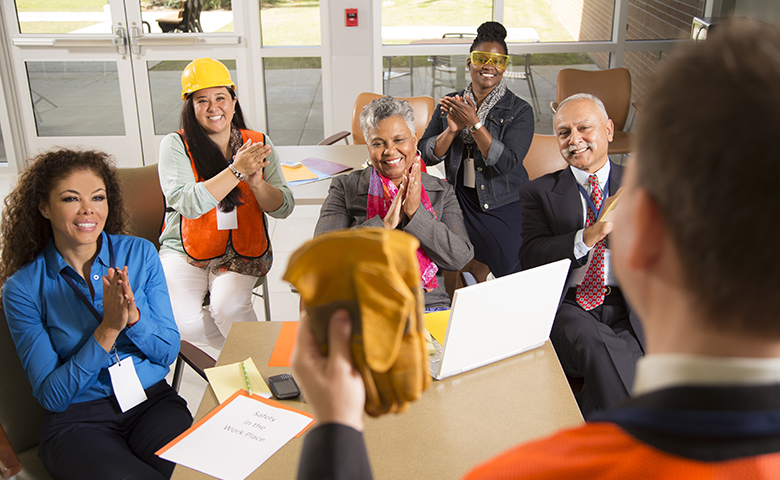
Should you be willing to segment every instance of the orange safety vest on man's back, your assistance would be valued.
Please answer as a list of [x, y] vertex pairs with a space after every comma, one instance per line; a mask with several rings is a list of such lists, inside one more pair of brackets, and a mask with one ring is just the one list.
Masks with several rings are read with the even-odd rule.
[[[187, 255], [196, 260], [202, 261], [214, 259], [225, 254], [229, 240], [232, 241], [233, 248], [241, 257], [256, 258], [265, 254], [268, 248], [268, 240], [265, 228], [264, 215], [249, 185], [245, 182], [239, 182], [238, 186], [243, 204], [236, 207], [238, 228], [234, 230], [217, 230], [217, 206], [196, 219], [191, 219], [181, 216], [181, 234], [183, 247]], [[263, 133], [241, 129], [243, 143], [252, 138], [253, 143], [260, 142], [264, 144], [265, 139]], [[179, 133], [183, 140], [190, 160], [193, 172], [198, 182], [205, 181], [198, 174], [182, 129]]]
[[700, 461], [668, 453], [638, 440], [614, 423], [590, 423], [581, 427], [563, 431], [550, 437], [513, 448], [471, 470], [462, 480], [488, 479], [493, 480], [559, 480], [582, 479], [619, 480], [627, 479], [640, 480], [716, 479], [722, 480], [764, 478], [777, 478], [780, 473], [780, 453], [771, 453], [719, 461]]

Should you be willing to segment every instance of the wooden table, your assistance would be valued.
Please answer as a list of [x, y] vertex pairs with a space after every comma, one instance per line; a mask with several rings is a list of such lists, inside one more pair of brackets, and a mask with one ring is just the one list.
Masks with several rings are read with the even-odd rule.
[[[540, 348], [434, 383], [406, 413], [366, 420], [365, 436], [375, 479], [458, 478], [473, 466], [516, 444], [550, 434], [559, 429], [582, 424], [582, 418], [554, 351], [549, 341]], [[289, 368], [267, 367], [268, 361], [281, 327], [281, 322], [235, 322], [232, 327], [218, 361], [218, 365], [234, 363], [251, 356], [264, 377], [289, 372]], [[303, 438], [297, 438], [288, 443], [248, 478], [253, 479], [294, 479], [296, 475]], [[196, 416], [198, 420], [218, 405], [212, 389], [207, 388]], [[207, 479], [211, 477], [178, 465], [173, 474], [173, 480]], [[309, 406], [299, 400], [284, 402], [310, 412]]]
[[[355, 169], [360, 169], [362, 164], [368, 159], [368, 153], [366, 145], [338, 145], [322, 146], [317, 145], [313, 146], [275, 146], [281, 160], [294, 162], [312, 158], [317, 158], [338, 163], [349, 166]], [[293, 195], [297, 205], [321, 205], [327, 196], [331, 180], [326, 179], [292, 187]]]

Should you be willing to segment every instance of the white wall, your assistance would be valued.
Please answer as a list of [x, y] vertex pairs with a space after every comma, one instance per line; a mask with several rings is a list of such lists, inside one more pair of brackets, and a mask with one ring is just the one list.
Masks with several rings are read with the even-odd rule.
[[[382, 89], [381, 76], [381, 37], [381, 16], [381, 5], [379, 1], [365, 0], [324, 0], [319, 3], [323, 20], [322, 56], [323, 60], [323, 95], [325, 119], [324, 126], [326, 136], [341, 130], [351, 130], [352, 108], [356, 97], [360, 92], [370, 91], [381, 93]], [[358, 8], [358, 27], [346, 27], [346, 8]]]

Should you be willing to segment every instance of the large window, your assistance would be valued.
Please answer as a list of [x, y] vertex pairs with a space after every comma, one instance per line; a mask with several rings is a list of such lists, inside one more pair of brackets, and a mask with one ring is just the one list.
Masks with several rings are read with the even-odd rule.
[[266, 97], [266, 105], [268, 124], [267, 132], [275, 145], [315, 145], [324, 138], [323, 118], [321, 58], [316, 57], [264, 58]]
[[478, 26], [482, 23], [492, 19], [492, 0], [471, 0], [467, 1], [435, 0], [384, 0], [382, 4], [382, 38], [383, 44], [400, 44], [423, 43], [427, 40], [440, 39], [446, 34], [475, 34]]

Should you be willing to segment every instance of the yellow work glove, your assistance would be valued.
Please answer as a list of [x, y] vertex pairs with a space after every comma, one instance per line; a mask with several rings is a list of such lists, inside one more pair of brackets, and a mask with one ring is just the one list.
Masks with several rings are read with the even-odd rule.
[[334, 311], [343, 307], [350, 312], [353, 326], [350, 346], [354, 362], [361, 374], [366, 388], [366, 412], [373, 417], [390, 412], [400, 413], [407, 409], [410, 401], [416, 400], [430, 384], [429, 359], [424, 339], [424, 324], [422, 315], [423, 299], [419, 266], [416, 254], [419, 244], [416, 238], [401, 231], [378, 228], [363, 228], [331, 232], [318, 236], [301, 247], [291, 258], [284, 279], [294, 285], [300, 293], [315, 337], [326, 355], [328, 322]]

